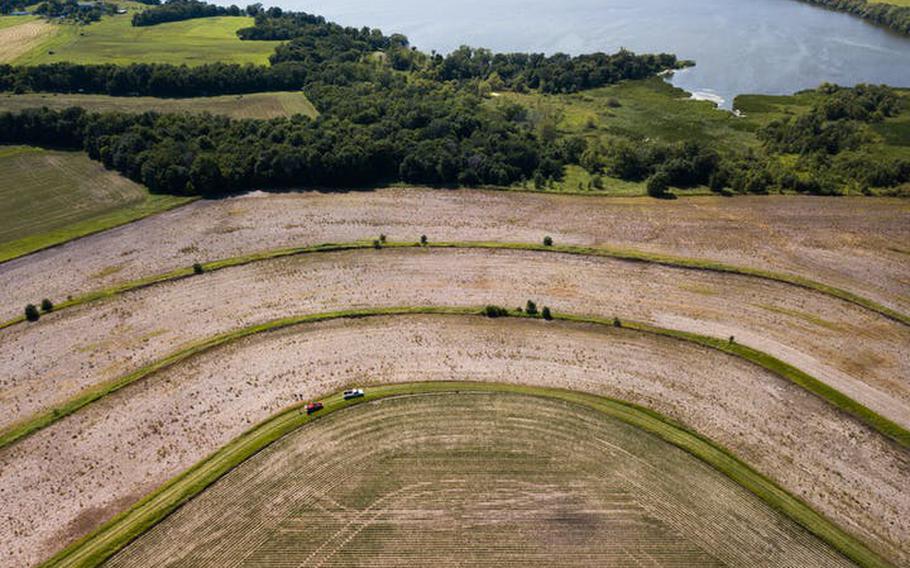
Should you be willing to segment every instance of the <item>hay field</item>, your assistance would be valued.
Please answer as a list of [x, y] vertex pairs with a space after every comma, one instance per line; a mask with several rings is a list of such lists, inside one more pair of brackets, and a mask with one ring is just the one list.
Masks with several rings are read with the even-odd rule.
[[319, 114], [302, 92], [272, 92], [210, 97], [198, 97], [185, 99], [145, 97], [115, 97], [102, 95], [41, 93], [15, 94], [0, 94], [0, 111], [9, 111], [16, 112], [29, 108], [40, 108], [63, 109], [75, 106], [98, 112], [137, 112], [155, 111], [162, 113], [181, 112], [222, 114], [234, 118], [270, 119], [301, 114], [312, 117]]
[[[323, 566], [475, 566], [628, 565], [671, 566], [769, 566], [798, 561], [801, 566], [850, 566], [848, 562], [742, 488], [688, 454], [637, 429], [583, 407], [515, 394], [480, 393], [424, 395], [388, 399], [340, 411], [300, 429], [245, 463], [104, 565], [112, 567], [179, 566], [225, 566], [241, 558], [245, 566], [312, 564]], [[685, 486], [664, 475], [668, 469], [687, 479]]]
[[3, 204], [0, 214], [0, 261], [18, 255], [131, 221], [185, 203], [188, 199], [171, 196], [153, 196], [143, 187], [103, 167], [80, 152], [53, 151], [20, 146], [2, 146], [0, 151], [0, 200]]

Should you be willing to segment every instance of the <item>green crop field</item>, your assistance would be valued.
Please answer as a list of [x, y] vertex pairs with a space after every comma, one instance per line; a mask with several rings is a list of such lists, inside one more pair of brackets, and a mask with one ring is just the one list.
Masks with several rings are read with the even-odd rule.
[[0, 146], [0, 200], [4, 205], [0, 213], [0, 262], [77, 237], [143, 217], [184, 203], [188, 199], [171, 196], [153, 196], [144, 188], [91, 160], [81, 152], [48, 151], [18, 146]]
[[38, 64], [65, 61], [80, 63], [163, 63], [196, 65], [213, 62], [224, 62], [266, 64], [278, 41], [242, 41], [235, 35], [238, 29], [252, 25], [252, 17], [225, 17], [194, 19], [145, 27], [132, 27], [130, 21], [134, 8], [127, 14], [105, 17], [100, 21], [87, 26], [68, 24], [55, 24], [60, 30], [16, 59], [16, 64]]
[[40, 93], [19, 94], [0, 94], [0, 111], [8, 111], [17, 112], [27, 108], [45, 107], [53, 109], [60, 109], [77, 106], [93, 111], [106, 112], [110, 111], [133, 112], [157, 111], [162, 113], [171, 112], [210, 112], [214, 114], [221, 114], [236, 118], [268, 119], [302, 114], [312, 117], [316, 117], [317, 111], [302, 92], [274, 92], [210, 97], [201, 97], [180, 99], [147, 97], [115, 97], [103, 95]]
[[251, 458], [105, 563], [108, 567], [169, 566], [191, 563], [221, 566], [241, 556], [246, 566], [303, 565], [345, 566], [362, 565], [381, 566], [546, 565], [571, 560], [577, 565], [646, 564], [650, 566], [697, 566], [746, 565], [799, 558], [802, 566], [846, 566], [850, 563], [807, 531], [710, 466], [653, 435], [591, 408], [560, 400], [503, 392], [453, 392], [391, 398], [340, 410], [307, 424]]

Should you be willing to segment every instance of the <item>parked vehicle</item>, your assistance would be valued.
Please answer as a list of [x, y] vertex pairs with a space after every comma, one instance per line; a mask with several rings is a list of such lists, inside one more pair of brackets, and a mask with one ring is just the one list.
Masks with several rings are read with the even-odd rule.
[[323, 403], [319, 402], [310, 402], [306, 407], [306, 414], [310, 415], [320, 410], [324, 407]]
[[343, 399], [348, 400], [356, 398], [363, 397], [364, 393], [363, 389], [353, 389], [344, 391], [343, 395]]

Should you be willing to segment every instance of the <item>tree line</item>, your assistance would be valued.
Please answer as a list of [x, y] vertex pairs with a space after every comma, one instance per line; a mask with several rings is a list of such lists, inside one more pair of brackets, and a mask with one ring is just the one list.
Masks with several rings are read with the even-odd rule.
[[802, 1], [858, 16], [876, 24], [888, 27], [900, 33], [910, 34], [910, 7], [893, 5], [885, 2], [870, 2], [866, 0], [802, 0]]
[[197, 0], [167, 0], [162, 4], [158, 4], [133, 15], [131, 22], [133, 26], [150, 26], [162, 23], [180, 21], [189, 19], [222, 16], [240, 16], [246, 14], [235, 5], [228, 7], [223, 7]]
[[34, 10], [34, 14], [52, 18], [61, 18], [70, 21], [85, 24], [100, 20], [103, 15], [112, 15], [116, 13], [118, 8], [116, 4], [98, 1], [90, 4], [81, 4], [75, 0], [47, 0], [39, 4]]

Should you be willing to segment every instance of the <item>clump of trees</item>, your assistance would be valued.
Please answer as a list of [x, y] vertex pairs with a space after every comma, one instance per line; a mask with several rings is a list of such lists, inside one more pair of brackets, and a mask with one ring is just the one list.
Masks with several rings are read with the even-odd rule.
[[505, 317], [509, 315], [508, 309], [500, 306], [494, 305], [488, 305], [484, 307], [483, 313], [486, 317], [493, 318]]
[[223, 7], [197, 0], [167, 0], [162, 4], [156, 5], [133, 15], [131, 22], [133, 26], [149, 26], [161, 23], [179, 21], [198, 18], [221, 16], [239, 16], [245, 14], [237, 6]]
[[73, 0], [47, 0], [37, 5], [33, 13], [49, 18], [58, 18], [73, 22], [85, 24], [100, 20], [103, 15], [114, 15], [118, 9], [116, 4], [109, 3], [100, 1], [88, 4], [83, 4]]
[[28, 304], [25, 308], [24, 313], [27, 321], [32, 322], [37, 322], [40, 318], [40, 313], [37, 307], [33, 304]]

